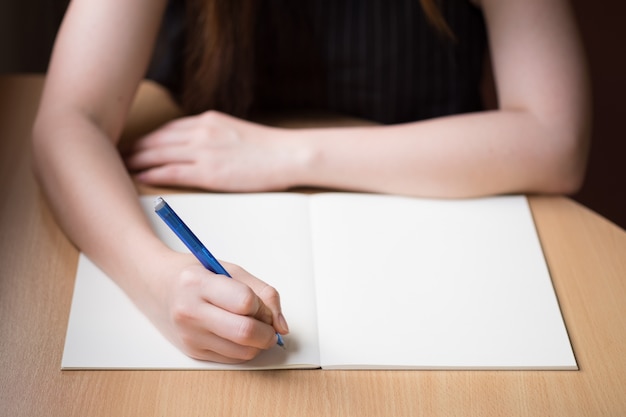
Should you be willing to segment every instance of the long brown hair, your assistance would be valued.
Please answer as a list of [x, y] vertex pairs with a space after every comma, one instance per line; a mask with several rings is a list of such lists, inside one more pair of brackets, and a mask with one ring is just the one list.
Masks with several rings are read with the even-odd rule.
[[[237, 116], [243, 117], [247, 115], [253, 102], [254, 82], [254, 30], [258, 1], [252, 0], [186, 0], [186, 24], [187, 36], [181, 95], [180, 99], [183, 109], [192, 115], [210, 109], [219, 110]], [[428, 20], [440, 33], [449, 38], [454, 39], [454, 35], [437, 6], [438, 0], [418, 0]]]

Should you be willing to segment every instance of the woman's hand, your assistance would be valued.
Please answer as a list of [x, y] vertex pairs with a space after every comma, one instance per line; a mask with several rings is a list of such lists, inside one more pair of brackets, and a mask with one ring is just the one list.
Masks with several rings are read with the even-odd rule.
[[152, 185], [192, 187], [219, 191], [242, 192], [280, 190], [285, 189], [293, 185], [292, 169], [298, 167], [300, 152], [293, 141], [288, 140], [286, 131], [245, 121], [214, 111], [210, 111], [200, 115], [182, 118], [169, 123], [140, 139], [126, 160], [127, 167], [134, 173], [138, 181]]
[[275, 289], [236, 265], [223, 263], [234, 279], [212, 273], [204, 268], [192, 256], [176, 254], [176, 262], [162, 271], [167, 274], [171, 267], [179, 270], [162, 279], [156, 292], [155, 323], [170, 341], [189, 356], [197, 359], [226, 363], [237, 363], [249, 360], [257, 356], [262, 350], [272, 348], [277, 342], [276, 332], [283, 334], [288, 333], [288, 327], [281, 310], [279, 295]]

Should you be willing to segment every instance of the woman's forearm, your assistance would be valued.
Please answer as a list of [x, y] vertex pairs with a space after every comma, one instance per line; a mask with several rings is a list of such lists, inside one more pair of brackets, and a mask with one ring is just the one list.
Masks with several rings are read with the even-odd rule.
[[151, 264], [150, 259], [166, 249], [154, 235], [139, 205], [135, 189], [122, 163], [114, 143], [86, 117], [82, 117], [79, 113], [49, 117], [44, 112], [36, 122], [33, 137], [33, 154], [37, 176], [48, 199], [52, 209], [61, 226], [71, 240], [100, 266], [126, 290], [135, 295], [145, 290], [141, 277], [147, 275]]
[[587, 150], [587, 132], [583, 129], [563, 129], [541, 122], [530, 114], [520, 111], [494, 111], [446, 117], [428, 121], [389, 126], [298, 130], [287, 132], [287, 140], [296, 140], [308, 156], [305, 164], [290, 167], [294, 184], [435, 197], [463, 197], [517, 192], [572, 193], [579, 187], [584, 175]]

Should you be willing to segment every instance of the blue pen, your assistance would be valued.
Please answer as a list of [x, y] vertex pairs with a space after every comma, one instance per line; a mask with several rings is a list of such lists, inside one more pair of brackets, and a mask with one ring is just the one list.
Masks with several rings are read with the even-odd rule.
[[[154, 209], [157, 214], [170, 228], [196, 257], [202, 264], [206, 268], [214, 273], [233, 278], [202, 243], [176, 213], [167, 203], [163, 198], [159, 197], [155, 200]], [[284, 348], [284, 342], [281, 334], [277, 333], [277, 344]]]

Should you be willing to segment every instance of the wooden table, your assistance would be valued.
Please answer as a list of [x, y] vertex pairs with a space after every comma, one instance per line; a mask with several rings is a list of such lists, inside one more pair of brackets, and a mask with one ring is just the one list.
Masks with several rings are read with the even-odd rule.
[[[43, 81], [41, 76], [0, 76], [0, 335], [0, 416], [123, 416], [184, 415], [291, 416], [295, 415], [410, 416], [626, 416], [626, 233], [602, 217], [567, 198], [536, 196], [529, 199], [580, 369], [576, 371], [177, 371], [60, 371], [60, 366], [78, 252], [59, 230], [31, 174], [29, 135]], [[142, 87], [127, 130], [129, 137], [177, 113], [175, 108], [155, 85], [146, 84]]]

